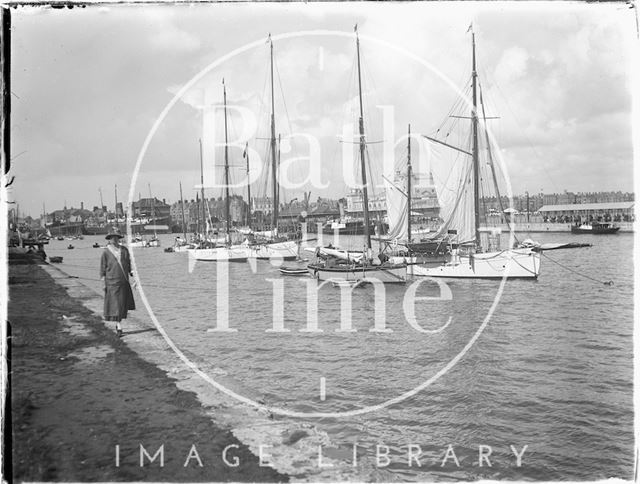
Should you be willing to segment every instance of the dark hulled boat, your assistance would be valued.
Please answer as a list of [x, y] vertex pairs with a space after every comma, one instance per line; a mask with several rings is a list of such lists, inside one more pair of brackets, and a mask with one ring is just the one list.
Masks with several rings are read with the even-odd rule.
[[[323, 234], [335, 234], [336, 230], [339, 235], [363, 235], [366, 233], [364, 220], [356, 219], [351, 220], [333, 220], [326, 222], [323, 226]], [[369, 225], [369, 233], [375, 233], [375, 225], [371, 222]]]
[[575, 234], [592, 234], [596, 235], [607, 234], [612, 234], [617, 233], [620, 229], [620, 227], [608, 222], [592, 222], [579, 225], [575, 225], [571, 227], [571, 232]]

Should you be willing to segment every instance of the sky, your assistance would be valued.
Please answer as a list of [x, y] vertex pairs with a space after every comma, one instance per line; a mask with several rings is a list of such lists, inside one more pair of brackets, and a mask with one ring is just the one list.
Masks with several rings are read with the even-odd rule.
[[[283, 135], [280, 158], [291, 186], [282, 192], [285, 199], [302, 198], [303, 191], [311, 191], [311, 198], [345, 196], [357, 146], [345, 138], [345, 126], [357, 125], [357, 81], [354, 24], [359, 25], [365, 122], [373, 178], [379, 182], [387, 159], [403, 156], [407, 126], [411, 123], [416, 161], [441, 179], [447, 156], [419, 135], [434, 135], [469, 82], [471, 73], [471, 26], [475, 35], [478, 73], [488, 116], [500, 118], [488, 122], [513, 192], [633, 191], [632, 90], [631, 62], [636, 34], [636, 13], [625, 4], [460, 2], [259, 3], [91, 6], [69, 9], [22, 7], [12, 10], [12, 104], [11, 137], [13, 183], [8, 197], [19, 204], [20, 211], [34, 216], [64, 207], [99, 206], [101, 189], [104, 204], [113, 208], [116, 186], [119, 201], [152, 195], [173, 202], [179, 200], [180, 182], [186, 199], [194, 199], [200, 179], [199, 139], [202, 139], [206, 187], [220, 180], [224, 138], [222, 104], [224, 82], [227, 91], [230, 173], [238, 194], [245, 195], [245, 138], [250, 149], [252, 196], [265, 195], [270, 111], [268, 33], [274, 37], [276, 130]], [[137, 162], [149, 133], [155, 131], [136, 170]], [[207, 188], [207, 196], [221, 196], [221, 188]], [[315, 142], [317, 156], [309, 156]]]

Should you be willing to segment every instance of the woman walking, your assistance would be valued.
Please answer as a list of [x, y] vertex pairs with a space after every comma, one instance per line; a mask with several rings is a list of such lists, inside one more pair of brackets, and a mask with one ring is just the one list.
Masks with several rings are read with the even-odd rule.
[[133, 294], [129, 280], [129, 276], [133, 276], [131, 269], [130, 256], [126, 247], [120, 245], [121, 233], [117, 227], [112, 227], [106, 237], [108, 244], [101, 256], [100, 275], [105, 282], [104, 320], [116, 322], [116, 329], [118, 337], [122, 337], [121, 319], [126, 319], [128, 310], [135, 310], [135, 304]]

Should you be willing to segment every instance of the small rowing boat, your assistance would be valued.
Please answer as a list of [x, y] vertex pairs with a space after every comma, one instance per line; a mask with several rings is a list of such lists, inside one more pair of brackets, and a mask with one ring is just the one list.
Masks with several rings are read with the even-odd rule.
[[305, 267], [290, 267], [284, 266], [279, 268], [280, 273], [284, 275], [297, 276], [309, 275], [308, 269]]

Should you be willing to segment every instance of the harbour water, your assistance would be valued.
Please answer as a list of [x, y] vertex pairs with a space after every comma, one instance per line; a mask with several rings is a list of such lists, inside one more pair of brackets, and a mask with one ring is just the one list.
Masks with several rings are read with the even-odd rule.
[[[328, 284], [317, 291], [314, 279], [282, 276], [270, 262], [228, 264], [228, 331], [211, 331], [226, 324], [219, 317], [226, 307], [216, 276], [223, 266], [198, 261], [190, 272], [186, 253], [165, 253], [161, 248], [133, 249], [143, 291], [155, 316], [178, 347], [203, 370], [234, 380], [234, 388], [243, 395], [259, 399], [277, 412], [318, 413], [356, 412], [365, 407], [382, 406], [369, 412], [348, 416], [296, 417], [276, 415], [277, 419], [304, 420], [326, 432], [349, 461], [356, 443], [358, 457], [376, 462], [376, 454], [389, 454], [380, 458], [380, 472], [399, 480], [494, 479], [572, 480], [633, 477], [633, 234], [607, 235], [531, 234], [537, 242], [589, 242], [593, 247], [544, 253], [540, 279], [507, 281], [501, 291], [501, 281], [447, 281], [444, 288], [433, 281], [410, 280], [406, 285], [386, 287], [383, 295], [370, 286], [353, 289], [352, 294]], [[100, 292], [98, 273], [100, 249], [90, 248], [99, 236], [73, 241], [74, 250], [66, 250], [69, 241], [52, 241], [46, 249], [49, 256], [63, 255], [62, 269]], [[387, 406], [383, 404], [432, 379], [431, 383], [417, 393]], [[491, 447], [490, 464], [479, 465], [479, 453]], [[420, 446], [420, 466], [407, 454]], [[164, 247], [171, 246], [173, 235], [160, 236]], [[450, 445], [456, 455], [445, 460]], [[137, 296], [139, 316], [145, 309]], [[518, 467], [514, 450], [523, 456]], [[351, 311], [343, 310], [350, 300]], [[317, 313], [317, 329], [312, 323]]]

